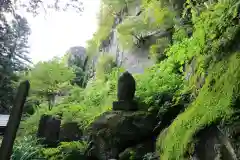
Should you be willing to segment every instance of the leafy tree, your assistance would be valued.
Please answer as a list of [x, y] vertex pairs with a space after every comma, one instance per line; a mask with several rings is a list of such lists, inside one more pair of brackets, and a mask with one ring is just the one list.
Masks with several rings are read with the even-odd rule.
[[4, 108], [5, 110], [9, 111], [9, 106], [11, 106], [13, 101], [14, 89], [14, 84], [16, 84], [18, 80], [17, 72], [25, 70], [27, 66], [30, 61], [28, 55], [28, 37], [30, 33], [30, 29], [27, 21], [25, 18], [15, 14], [11, 21], [7, 20], [5, 16], [1, 12], [0, 14], [0, 69], [0, 106]]
[[31, 86], [31, 93], [44, 98], [48, 101], [49, 106], [49, 110], [52, 110], [51, 109], [54, 104], [55, 98], [57, 95], [61, 95], [66, 93], [66, 92], [70, 86], [70, 80], [74, 79], [74, 74], [71, 68], [69, 68], [62, 63], [59, 59], [55, 58], [52, 60], [44, 62], [40, 62], [37, 64], [32, 69], [25, 78], [29, 79]]
[[[34, 15], [38, 14], [41, 9], [45, 10], [46, 13], [48, 8], [54, 9], [59, 11], [74, 7], [78, 11], [82, 12], [82, 3], [77, 0], [60, 1], [60, 0], [49, 1], [37, 0], [31, 0], [27, 1], [19, 0], [17, 1], [5, 0], [0, 2], [0, 105], [4, 109], [0, 108], [0, 112], [4, 112], [9, 111], [9, 106], [12, 106], [15, 85], [18, 81], [19, 77], [17, 74], [22, 71], [26, 69], [29, 62], [28, 51], [28, 37], [30, 33], [30, 30], [28, 26], [27, 20], [16, 12], [19, 7], [25, 7], [26, 11], [30, 12]], [[9, 19], [12, 18], [12, 20]]]

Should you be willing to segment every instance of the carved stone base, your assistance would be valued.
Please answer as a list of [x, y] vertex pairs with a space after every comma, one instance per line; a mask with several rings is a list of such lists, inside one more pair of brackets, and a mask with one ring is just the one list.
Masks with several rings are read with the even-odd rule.
[[133, 101], [114, 101], [112, 105], [112, 110], [113, 110], [117, 111], [115, 110], [131, 111], [136, 111], [138, 110], [138, 106], [137, 102]]

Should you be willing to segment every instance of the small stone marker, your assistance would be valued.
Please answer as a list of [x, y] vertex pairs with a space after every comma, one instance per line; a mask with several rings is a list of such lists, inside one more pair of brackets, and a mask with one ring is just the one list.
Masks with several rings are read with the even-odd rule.
[[43, 139], [42, 144], [44, 144], [50, 147], [55, 147], [58, 143], [59, 139], [59, 135], [60, 131], [61, 120], [50, 115], [42, 115], [41, 119], [40, 120], [38, 130], [37, 137]]
[[134, 98], [135, 93], [136, 89], [136, 83], [134, 77], [127, 71], [126, 71], [119, 77], [118, 82], [117, 93], [118, 101], [113, 102], [113, 110], [119, 110], [132, 111], [136, 111], [138, 108], [137, 103], [133, 100]]

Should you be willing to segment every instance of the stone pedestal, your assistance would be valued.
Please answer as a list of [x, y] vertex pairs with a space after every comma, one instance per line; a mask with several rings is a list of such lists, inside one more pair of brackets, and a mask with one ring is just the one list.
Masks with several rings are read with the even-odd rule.
[[137, 102], [133, 101], [114, 101], [112, 105], [112, 110], [117, 111], [117, 110], [128, 111], [137, 111], [138, 109], [138, 107]]

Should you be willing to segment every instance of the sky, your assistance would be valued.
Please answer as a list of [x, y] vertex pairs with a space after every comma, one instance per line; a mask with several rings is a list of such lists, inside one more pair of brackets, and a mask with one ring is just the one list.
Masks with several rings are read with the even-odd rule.
[[64, 55], [69, 48], [73, 46], [81, 46], [85, 47], [87, 40], [91, 39], [93, 34], [97, 28], [97, 14], [99, 10], [100, 4], [100, 0], [82, 0], [84, 7], [84, 11], [80, 14], [73, 11], [63, 12], [59, 12], [53, 11], [47, 15], [41, 14], [36, 17], [31, 17], [33, 16], [27, 13], [23, 13], [27, 18], [32, 32], [29, 38], [30, 50], [30, 56], [34, 64], [40, 61], [48, 60], [56, 56], [60, 56]]

